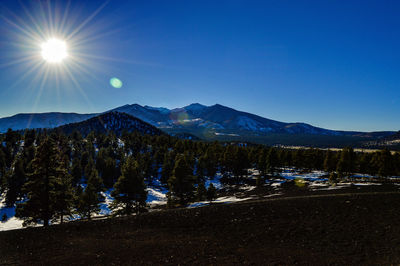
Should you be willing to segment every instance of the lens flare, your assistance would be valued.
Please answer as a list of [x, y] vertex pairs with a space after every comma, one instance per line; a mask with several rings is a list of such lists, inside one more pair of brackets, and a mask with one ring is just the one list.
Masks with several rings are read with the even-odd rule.
[[121, 80], [117, 78], [113, 77], [115, 78], [111, 78], [110, 81], [110, 85], [114, 87], [115, 88], [121, 88], [123, 84]]
[[49, 39], [49, 40], [42, 44], [41, 47], [41, 54], [44, 60], [50, 63], [59, 63], [64, 60], [67, 56], [67, 47], [66, 42], [58, 39]]

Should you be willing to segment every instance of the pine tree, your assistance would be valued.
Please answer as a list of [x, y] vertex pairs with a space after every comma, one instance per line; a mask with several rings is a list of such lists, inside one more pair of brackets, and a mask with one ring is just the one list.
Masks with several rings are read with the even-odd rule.
[[125, 162], [122, 167], [122, 175], [118, 179], [114, 186], [114, 189], [111, 194], [114, 198], [114, 200], [111, 207], [116, 214], [129, 215], [133, 213], [138, 213], [145, 210], [146, 204], [147, 195], [146, 186], [144, 180], [143, 174], [137, 161], [130, 155]]
[[264, 177], [266, 173], [266, 165], [267, 155], [267, 151], [264, 147], [263, 149], [260, 149], [260, 150], [257, 157], [257, 161], [256, 165], [258, 170], [259, 170], [261, 176]]
[[104, 165], [102, 177], [105, 185], [107, 187], [112, 187], [116, 181], [116, 180], [118, 176], [118, 169], [116, 165], [116, 160], [110, 157], [107, 157], [105, 161], [105, 165]]
[[340, 153], [340, 157], [337, 166], [336, 170], [339, 175], [350, 176], [351, 176], [354, 171], [355, 167], [355, 154], [352, 148], [344, 148]]
[[185, 206], [189, 201], [193, 199], [195, 187], [194, 188], [195, 178], [193, 175], [193, 171], [186, 159], [186, 157], [182, 155], [178, 155], [176, 161], [172, 174], [168, 181], [169, 187], [169, 201], [175, 202], [176, 199], [179, 202], [181, 206]]
[[334, 171], [336, 168], [337, 163], [336, 161], [336, 157], [334, 153], [332, 151], [328, 150], [326, 153], [323, 165], [325, 171], [330, 172]]
[[202, 201], [206, 199], [207, 195], [207, 190], [204, 184], [204, 182], [202, 182], [198, 184], [196, 191], [196, 196], [198, 201]]
[[[88, 162], [85, 167], [84, 172], [86, 180], [87, 179], [91, 176], [92, 172], [92, 171], [96, 169], [95, 166], [95, 165], [94, 161], [92, 157], [89, 157]], [[96, 174], [98, 175], [98, 171]]]
[[14, 205], [17, 200], [21, 199], [24, 193], [23, 192], [23, 187], [26, 181], [26, 174], [24, 168], [24, 161], [22, 157], [23, 156], [17, 156], [13, 164], [12, 170], [6, 175], [6, 188], [7, 186], [6, 195], [6, 205], [10, 207]]
[[250, 166], [248, 158], [246, 149], [241, 147], [235, 147], [234, 153], [233, 156], [234, 161], [232, 171], [233, 169], [233, 174], [235, 178], [235, 183], [238, 184], [242, 182], [244, 174], [245, 175], [247, 175], [247, 170]]
[[331, 174], [330, 172], [329, 178], [329, 182], [332, 184], [336, 184], [338, 180], [338, 175], [336, 173], [332, 172]]
[[152, 184], [153, 180], [153, 177], [151, 176], [152, 172], [152, 166], [153, 164], [150, 153], [148, 152], [146, 152], [139, 157], [139, 164], [143, 172], [144, 177], [148, 183], [148, 184]]
[[275, 148], [270, 148], [270, 149], [267, 155], [266, 162], [266, 170], [269, 175], [274, 176], [277, 174], [278, 170], [279, 162], [277, 152]]
[[75, 157], [72, 161], [72, 166], [71, 170], [72, 180], [73, 185], [75, 185], [79, 183], [82, 179], [82, 170], [81, 161], [78, 159], [80, 158]]
[[78, 189], [78, 198], [79, 196], [77, 210], [80, 215], [91, 220], [92, 214], [96, 214], [100, 212], [100, 204], [104, 202], [105, 199], [101, 192], [103, 191], [103, 184], [101, 178], [99, 178], [98, 173], [96, 169], [92, 169], [88, 178], [86, 187], [84, 190]]
[[166, 153], [164, 156], [164, 160], [162, 165], [160, 182], [163, 184], [167, 184], [169, 179], [171, 176], [174, 166], [174, 161], [170, 153]]
[[[2, 195], [3, 194], [5, 190], [6, 184], [7, 181], [5, 177], [6, 177], [6, 160], [5, 155], [2, 149], [1, 144], [0, 146], [0, 195]], [[1, 139], [0, 142], [1, 143]]]
[[28, 174], [28, 179], [23, 188], [27, 195], [27, 199], [25, 202], [17, 204], [16, 213], [16, 217], [20, 218], [24, 220], [24, 225], [34, 224], [42, 221], [45, 227], [48, 225], [50, 220], [54, 217], [55, 213], [54, 203], [55, 201], [54, 195], [55, 187], [57, 186], [59, 174], [58, 171], [60, 162], [58, 152], [53, 140], [47, 136], [41, 143], [37, 150], [34, 160], [32, 162], [33, 173]]
[[384, 178], [395, 174], [395, 167], [393, 162], [393, 158], [390, 151], [387, 149], [382, 150], [382, 151], [375, 153], [373, 160], [373, 165], [375, 169], [375, 172], [379, 177]]
[[53, 201], [56, 217], [60, 219], [60, 223], [63, 223], [65, 216], [72, 216], [72, 210], [74, 199], [74, 193], [72, 183], [72, 177], [69, 173], [69, 160], [67, 155], [65, 155], [59, 166], [57, 170], [58, 174], [57, 183], [55, 184], [54, 195], [54, 203]]
[[216, 189], [214, 185], [211, 182], [210, 184], [207, 191], [207, 199], [210, 203], [214, 200], [216, 199], [217, 195]]

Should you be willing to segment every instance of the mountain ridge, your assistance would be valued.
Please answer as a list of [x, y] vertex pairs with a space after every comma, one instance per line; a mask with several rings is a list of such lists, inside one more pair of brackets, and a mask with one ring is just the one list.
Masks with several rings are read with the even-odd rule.
[[0, 118], [0, 132], [4, 132], [9, 128], [16, 130], [21, 130], [27, 128], [54, 128], [67, 124], [80, 122], [108, 112], [119, 112], [129, 114], [166, 132], [175, 134], [180, 133], [190, 133], [202, 138], [210, 138], [206, 136], [225, 136], [260, 137], [273, 134], [304, 135], [345, 136], [352, 136], [374, 138], [384, 138], [396, 133], [395, 131], [364, 132], [358, 131], [349, 131], [325, 129], [301, 122], [290, 123], [278, 121], [263, 117], [250, 113], [234, 109], [220, 104], [216, 104], [208, 106], [197, 103], [193, 103], [180, 108], [169, 109], [162, 107], [143, 106], [135, 103], [121, 106], [102, 113], [96, 113], [86, 114], [55, 112], [39, 113], [25, 113], [3, 118]]

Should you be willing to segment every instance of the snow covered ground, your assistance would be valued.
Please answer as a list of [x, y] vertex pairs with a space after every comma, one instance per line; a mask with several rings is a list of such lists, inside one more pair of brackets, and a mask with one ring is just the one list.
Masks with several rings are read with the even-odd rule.
[[11, 208], [5, 206], [5, 198], [1, 196], [0, 201], [0, 220], [2, 220], [3, 216], [7, 219], [6, 220], [0, 222], [0, 231], [10, 230], [15, 229], [22, 228], [22, 225], [23, 221], [18, 219], [14, 217], [15, 213], [15, 207], [11, 207]]

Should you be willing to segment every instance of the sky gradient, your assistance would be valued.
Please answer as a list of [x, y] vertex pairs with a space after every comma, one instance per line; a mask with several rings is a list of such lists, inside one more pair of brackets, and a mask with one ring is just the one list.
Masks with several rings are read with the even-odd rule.
[[[400, 18], [400, 1], [394, 1], [191, 1], [69, 1], [51, 2], [50, 7], [46, 1], [26, 1], [2, 0], [0, 7], [0, 118], [18, 113], [56, 111], [84, 113], [104, 111], [121, 105], [134, 103], [169, 108], [181, 107], [196, 102], [208, 105], [217, 103], [272, 119], [287, 122], [304, 122], [317, 126], [332, 129], [367, 131], [400, 130]], [[71, 53], [82, 54], [77, 67], [70, 66], [71, 74], [56, 78], [51, 71], [46, 77], [38, 69], [29, 73], [33, 63], [20, 58], [28, 52], [36, 51], [38, 44], [29, 42], [24, 31], [25, 24], [37, 30], [55, 27], [60, 23], [67, 9], [64, 24], [66, 35], [79, 28], [77, 45], [69, 47]], [[122, 88], [111, 87], [110, 80], [114, 76], [123, 82]]]

